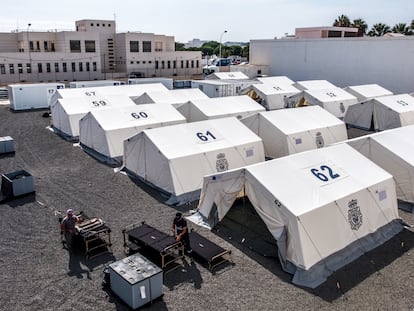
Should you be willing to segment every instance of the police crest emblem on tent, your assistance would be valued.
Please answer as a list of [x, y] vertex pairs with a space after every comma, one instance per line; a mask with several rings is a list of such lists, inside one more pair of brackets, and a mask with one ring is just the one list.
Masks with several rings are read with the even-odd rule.
[[216, 168], [217, 172], [227, 171], [229, 166], [228, 163], [227, 159], [225, 158], [225, 154], [223, 153], [219, 153], [217, 156], [216, 164]]
[[322, 136], [321, 132], [317, 132], [316, 135], [315, 140], [317, 148], [321, 148], [324, 147], [324, 140]]
[[349, 210], [348, 211], [348, 222], [350, 223], [352, 231], [353, 230], [357, 230], [361, 227], [363, 219], [363, 217], [359, 206], [357, 200], [353, 199], [354, 200], [349, 201], [348, 206]]

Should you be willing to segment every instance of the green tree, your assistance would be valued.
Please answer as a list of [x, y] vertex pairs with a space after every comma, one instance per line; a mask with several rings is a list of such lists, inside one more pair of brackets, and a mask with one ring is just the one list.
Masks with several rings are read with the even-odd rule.
[[392, 32], [395, 33], [400, 33], [405, 35], [410, 33], [410, 27], [405, 23], [398, 23], [392, 28]]
[[359, 19], [354, 19], [351, 26], [354, 27], [358, 28], [358, 36], [361, 37], [366, 34], [366, 31], [368, 27], [367, 23], [361, 18], [357, 18]]
[[179, 42], [175, 42], [175, 51], [183, 51], [187, 50], [185, 48], [185, 44]]
[[243, 57], [247, 57], [245, 58], [249, 59], [249, 44], [248, 44], [242, 48], [242, 51], [241, 56]]
[[344, 15], [341, 15], [334, 21], [333, 26], [344, 27], [349, 27], [351, 26], [351, 22], [348, 16]]
[[391, 32], [391, 30], [389, 26], [383, 23], [376, 23], [378, 24], [374, 24], [371, 29], [368, 33], [368, 36], [382, 36], [387, 33]]

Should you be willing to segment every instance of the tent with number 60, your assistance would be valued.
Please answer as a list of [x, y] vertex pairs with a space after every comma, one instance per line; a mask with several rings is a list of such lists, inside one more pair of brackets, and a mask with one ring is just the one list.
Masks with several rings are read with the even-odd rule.
[[147, 104], [142, 105], [137, 105], [96, 110], [91, 111], [82, 118], [79, 123], [80, 132], [79, 137], [79, 141], [84, 150], [99, 160], [112, 165], [116, 165], [121, 164], [123, 155], [123, 143], [126, 139], [135, 135], [145, 129], [153, 128], [181, 123], [185, 123], [186, 119], [170, 104], [161, 105]]
[[231, 117], [174, 125], [146, 130], [124, 141], [124, 157], [123, 161], [124, 169], [129, 175], [144, 181], [169, 196], [168, 204], [183, 204], [198, 199], [204, 176], [210, 174], [240, 167], [264, 161], [264, 147], [261, 139], [234, 117]]
[[284, 270], [293, 274], [293, 283], [313, 288], [323, 283], [332, 272], [349, 263], [365, 253], [383, 243], [402, 230], [402, 225], [398, 215], [396, 192], [393, 177], [387, 172], [346, 144], [338, 144], [324, 148], [307, 151], [234, 170], [205, 176], [198, 208], [198, 212], [206, 222], [213, 226], [224, 218], [232, 206], [240, 192], [244, 191], [260, 217], [277, 242], [279, 258]]

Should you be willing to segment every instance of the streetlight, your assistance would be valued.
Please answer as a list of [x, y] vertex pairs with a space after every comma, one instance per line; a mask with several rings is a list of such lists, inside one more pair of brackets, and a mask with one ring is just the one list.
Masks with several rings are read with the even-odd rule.
[[[27, 33], [28, 47], [29, 64], [30, 68], [30, 74], [32, 73], [31, 58], [31, 50], [29, 36], [29, 28], [31, 25], [31, 23], [28, 23], [27, 29]], [[26, 69], [27, 71], [27, 68]]]
[[219, 53], [219, 59], [221, 63], [221, 58], [222, 42], [222, 38], [225, 33], [227, 33], [227, 30], [225, 30], [222, 34], [221, 32], [220, 38]]

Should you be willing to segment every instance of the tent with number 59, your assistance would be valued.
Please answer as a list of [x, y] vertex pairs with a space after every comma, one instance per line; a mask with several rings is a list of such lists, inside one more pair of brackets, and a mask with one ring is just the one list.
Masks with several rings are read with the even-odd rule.
[[265, 160], [262, 140], [238, 120], [234, 117], [229, 117], [175, 125], [145, 130], [124, 141], [124, 169], [130, 176], [140, 179], [165, 193], [170, 197], [166, 204], [176, 204], [180, 205], [198, 199], [204, 176], [210, 174], [240, 167], [260, 162]]
[[403, 229], [398, 213], [395, 184], [392, 176], [387, 172], [346, 144], [339, 144], [320, 149], [311, 150], [226, 172], [205, 176], [197, 212], [211, 226], [222, 220], [231, 208], [238, 194], [243, 190], [264, 223], [277, 242], [279, 258], [284, 270], [293, 274], [293, 283], [313, 288], [323, 283], [332, 272], [349, 263], [365, 253], [383, 243]]

